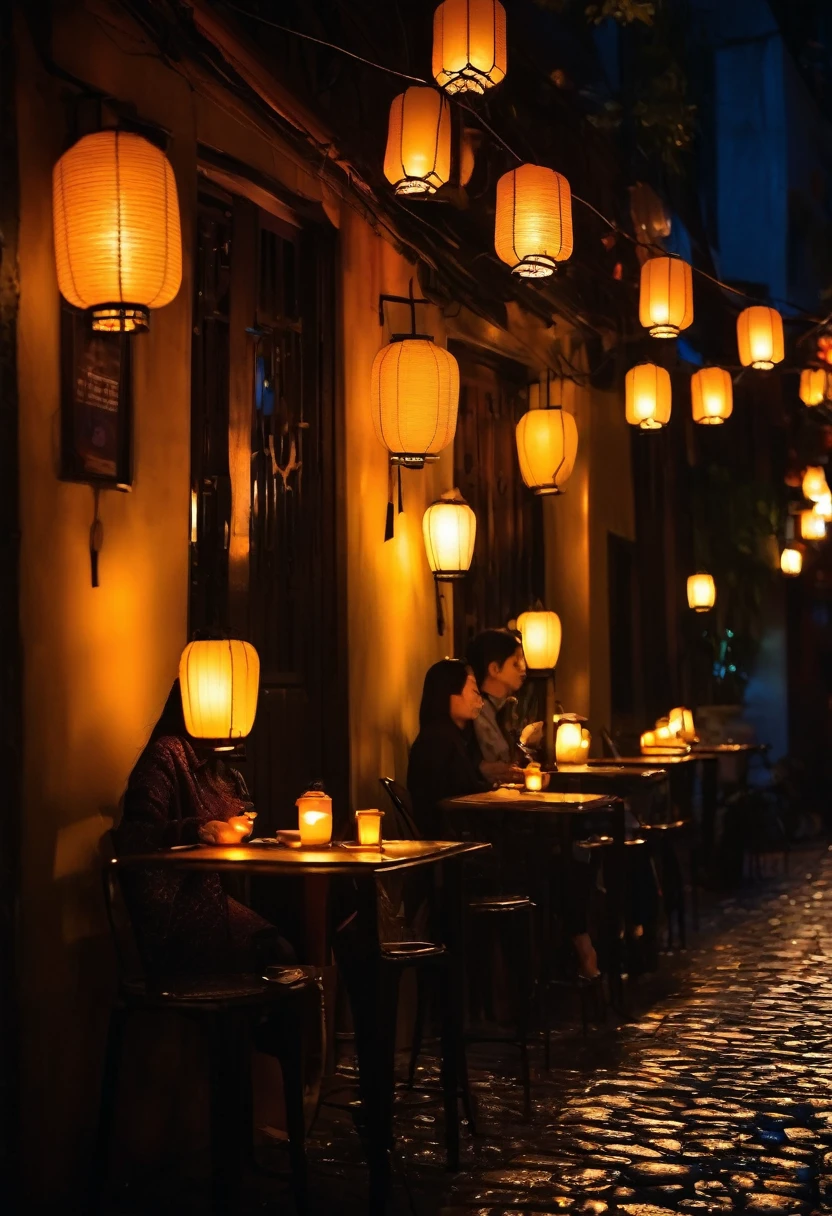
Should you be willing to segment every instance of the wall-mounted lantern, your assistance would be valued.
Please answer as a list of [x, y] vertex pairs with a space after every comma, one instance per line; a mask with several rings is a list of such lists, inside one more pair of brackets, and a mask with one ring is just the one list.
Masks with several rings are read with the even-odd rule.
[[116, 332], [147, 330], [150, 310], [163, 307], [177, 296], [182, 276], [182, 247], [177, 189], [171, 164], [162, 151], [138, 134], [119, 130], [103, 130], [83, 137], [63, 154], [53, 169], [53, 227], [58, 286], [63, 296], [72, 306], [90, 311], [93, 330]]

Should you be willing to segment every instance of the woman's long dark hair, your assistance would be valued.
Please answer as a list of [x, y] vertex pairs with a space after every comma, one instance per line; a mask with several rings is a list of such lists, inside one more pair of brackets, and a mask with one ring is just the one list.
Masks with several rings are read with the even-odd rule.
[[151, 733], [148, 745], [163, 737], [173, 736], [190, 739], [185, 724], [180, 685], [180, 681], [176, 677], [162, 712]]
[[472, 670], [464, 661], [453, 659], [446, 659], [438, 662], [430, 667], [425, 677], [419, 715], [420, 729], [424, 730], [429, 725], [438, 721], [450, 720], [450, 697], [461, 693]]

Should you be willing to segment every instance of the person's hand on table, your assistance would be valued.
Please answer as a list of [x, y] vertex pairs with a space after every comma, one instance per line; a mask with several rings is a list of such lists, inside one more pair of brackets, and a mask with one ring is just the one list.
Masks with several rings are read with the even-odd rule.
[[254, 824], [255, 812], [244, 815], [232, 817], [227, 820], [210, 820], [200, 827], [198, 832], [200, 840], [206, 844], [212, 845], [235, 844], [240, 843], [251, 834]]
[[493, 783], [504, 782], [523, 782], [524, 774], [522, 769], [514, 765], [500, 761], [493, 761], [489, 762], [483, 761], [480, 765], [480, 770], [485, 778]]

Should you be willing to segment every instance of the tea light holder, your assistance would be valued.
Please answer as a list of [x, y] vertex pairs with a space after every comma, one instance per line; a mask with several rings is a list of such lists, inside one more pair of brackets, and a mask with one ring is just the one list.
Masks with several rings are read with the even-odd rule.
[[357, 844], [377, 848], [382, 848], [382, 820], [384, 813], [377, 809], [368, 809], [355, 811]]
[[524, 771], [524, 782], [526, 791], [531, 792], [540, 792], [543, 788], [543, 775], [540, 764], [532, 762], [528, 765]]
[[303, 794], [296, 802], [298, 809], [298, 823], [302, 848], [309, 848], [330, 846], [332, 834], [332, 799], [321, 791], [312, 790]]

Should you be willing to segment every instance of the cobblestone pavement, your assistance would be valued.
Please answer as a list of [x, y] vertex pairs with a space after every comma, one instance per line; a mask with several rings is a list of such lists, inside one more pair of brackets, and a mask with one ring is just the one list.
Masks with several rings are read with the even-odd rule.
[[[414, 1216], [508, 1216], [563, 1212], [659, 1216], [670, 1212], [832, 1213], [832, 852], [797, 859], [791, 876], [713, 906], [696, 947], [664, 971], [665, 991], [633, 1022], [594, 1031], [586, 1041], [562, 1035], [551, 1073], [535, 1075], [533, 1120], [524, 1124], [509, 1054], [503, 1072], [494, 1056], [474, 1055], [472, 1073], [483, 1126], [476, 1138], [465, 1137], [461, 1173], [449, 1176], [441, 1167], [442, 1114], [432, 1094], [403, 1094], [397, 1113], [398, 1157], [394, 1210]], [[317, 1197], [342, 1212], [362, 1211], [365, 1196], [354, 1131], [334, 1111], [324, 1110], [311, 1149]], [[421, 1079], [435, 1081], [435, 1067], [427, 1066]]]
[[[663, 960], [658, 974], [640, 984], [634, 994], [632, 1021], [597, 1027], [584, 1040], [574, 1025], [557, 1034], [551, 1072], [543, 1073], [540, 1049], [533, 1051], [533, 1119], [524, 1123], [514, 1050], [490, 1047], [471, 1051], [471, 1073], [481, 1119], [476, 1138], [463, 1133], [462, 1169], [453, 1176], [443, 1168], [441, 1103], [438, 1093], [400, 1091], [396, 1117], [397, 1153], [391, 1216], [536, 1216], [543, 1213], [625, 1213], [629, 1216], [719, 1212], [832, 1214], [832, 850], [794, 855], [790, 875], [746, 888], [737, 896], [710, 902], [692, 950]], [[349, 1110], [323, 1107], [309, 1145], [313, 1212], [362, 1216], [366, 1210], [366, 1172]], [[210, 1212], [203, 1164], [197, 1178], [175, 1183], [148, 1178], [117, 1206], [121, 1215]], [[280, 1149], [273, 1163], [284, 1179], [253, 1178], [243, 1208], [246, 1213], [293, 1212], [285, 1186], [286, 1155]], [[438, 1086], [436, 1063], [427, 1058], [419, 1083]]]

